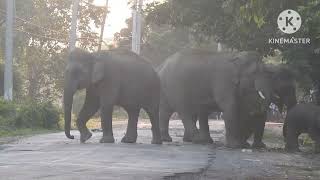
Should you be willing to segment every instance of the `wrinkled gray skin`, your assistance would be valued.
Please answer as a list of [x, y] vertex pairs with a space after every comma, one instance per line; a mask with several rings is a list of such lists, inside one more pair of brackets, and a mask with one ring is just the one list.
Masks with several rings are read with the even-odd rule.
[[278, 66], [267, 64], [269, 65], [265, 65], [265, 70], [269, 72], [272, 83], [273, 93], [274, 93], [272, 97], [271, 98], [271, 102], [272, 102], [277, 105], [280, 111], [282, 112], [283, 110], [284, 105], [285, 105], [287, 110], [289, 110], [297, 104], [296, 96], [295, 79], [293, 73], [286, 67], [282, 65], [276, 65]]
[[[254, 52], [243, 52], [235, 54], [215, 53], [198, 50], [183, 50], [168, 58], [158, 69], [158, 73], [160, 77], [162, 90], [160, 108], [160, 124], [161, 136], [163, 141], [172, 141], [168, 131], [169, 118], [173, 112], [178, 112], [183, 122], [185, 129], [184, 141], [192, 141], [196, 143], [207, 142], [212, 142], [209, 131], [208, 122], [208, 116], [211, 111], [223, 111], [226, 129], [226, 146], [235, 148], [247, 146], [246, 137], [248, 135], [243, 134], [241, 125], [243, 120], [238, 117], [248, 117], [240, 113], [240, 93], [239, 89], [244, 89], [249, 88], [250, 92], [253, 86], [255, 97], [259, 97], [257, 90], [262, 92], [266, 99], [261, 103], [269, 104], [271, 97], [270, 82], [264, 80], [266, 79], [263, 69], [260, 56]], [[199, 116], [200, 132], [197, 131], [194, 121]]]
[[285, 124], [285, 125], [283, 129], [283, 135], [285, 140], [286, 146], [285, 144], [285, 149], [290, 152], [294, 152], [299, 151], [298, 136], [302, 133], [308, 133], [312, 140], [314, 140], [316, 145], [315, 146], [315, 151], [319, 153], [320, 151], [320, 107], [316, 105], [312, 104], [299, 104], [290, 109], [286, 117]]
[[95, 53], [90, 53], [77, 49], [70, 53], [70, 55], [65, 74], [64, 99], [65, 125], [65, 133], [68, 138], [73, 139], [74, 137], [70, 134], [71, 112], [74, 92], [81, 89], [86, 89], [86, 96], [84, 104], [77, 118], [77, 126], [80, 132], [80, 141], [84, 142], [89, 139], [92, 135], [86, 126], [86, 122], [100, 109], [101, 117], [101, 126], [103, 130], [103, 136], [100, 143], [114, 143], [112, 127], [112, 117], [113, 107], [116, 105], [122, 106], [127, 112], [129, 117], [126, 135], [122, 138], [122, 142], [128, 143], [132, 143], [136, 142], [137, 136], [137, 123], [140, 110], [142, 108], [148, 113], [152, 126], [153, 137], [152, 144], [162, 144], [160, 135], [159, 120], [160, 82], [159, 78], [151, 65], [135, 54], [129, 51], [120, 49]]
[[[267, 119], [267, 111], [270, 104], [266, 104], [262, 105], [259, 101], [259, 97], [257, 97], [253, 87], [251, 87], [251, 91], [248, 89], [240, 88], [241, 100], [240, 112], [244, 112], [241, 119], [245, 120], [241, 125], [241, 134], [244, 134], [246, 141], [253, 133], [254, 137], [254, 141], [252, 145], [253, 148], [262, 148], [267, 147], [262, 141], [264, 131], [265, 123]], [[269, 90], [272, 92], [271, 97], [271, 101], [278, 106], [281, 111], [282, 111], [284, 104], [287, 109], [291, 109], [296, 104], [295, 85], [295, 81], [292, 73], [287, 69], [283, 66], [279, 65], [279, 66], [272, 65], [268, 65], [264, 65], [264, 74], [265, 80], [259, 82], [266, 82], [270, 85]]]

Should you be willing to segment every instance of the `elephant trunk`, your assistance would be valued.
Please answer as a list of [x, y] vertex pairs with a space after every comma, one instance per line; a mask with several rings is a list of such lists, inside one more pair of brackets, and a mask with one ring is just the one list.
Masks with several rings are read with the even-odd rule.
[[[68, 86], [71, 86], [66, 83], [64, 89], [64, 99], [63, 97], [64, 103], [64, 110], [65, 128], [65, 135], [70, 139], [74, 139], [74, 135], [73, 137], [70, 133], [71, 125], [71, 113], [73, 101], [73, 97], [75, 90], [72, 90], [74, 89]], [[66, 82], [68, 82], [67, 80]]]
[[296, 96], [295, 91], [295, 89], [294, 89], [290, 91], [293, 91], [291, 92], [290, 92], [288, 96], [287, 95], [285, 103], [287, 107], [287, 110], [289, 110], [297, 104]]

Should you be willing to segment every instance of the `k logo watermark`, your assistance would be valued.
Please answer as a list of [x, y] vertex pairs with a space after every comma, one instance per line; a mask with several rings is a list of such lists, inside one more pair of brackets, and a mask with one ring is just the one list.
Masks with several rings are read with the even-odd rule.
[[[282, 11], [279, 15], [277, 19], [278, 28], [284, 33], [287, 34], [292, 34], [296, 32], [301, 28], [302, 20], [302, 19], [298, 12], [295, 11], [291, 9], [287, 9], [287, 10]], [[269, 38], [267, 43], [272, 44], [278, 44], [282, 45], [291, 44], [295, 45], [296, 44], [310, 45], [311, 43], [311, 39], [307, 37], [291, 37], [283, 36], [285, 37]]]
[[287, 34], [292, 34], [296, 32], [300, 29], [302, 21], [301, 17], [298, 12], [295, 11], [290, 9], [289, 9], [282, 11], [279, 15], [277, 21], [279, 29], [283, 32]]

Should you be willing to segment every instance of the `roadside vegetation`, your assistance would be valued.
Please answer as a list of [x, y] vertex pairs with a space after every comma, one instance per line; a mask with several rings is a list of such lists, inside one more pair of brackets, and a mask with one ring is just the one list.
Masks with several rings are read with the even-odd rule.
[[[221, 1], [203, 0], [194, 1], [190, 0], [162, 0], [145, 3], [143, 14], [145, 21], [142, 28], [141, 55], [156, 67], [162, 63], [167, 57], [184, 48], [200, 48], [214, 50], [218, 48], [218, 41], [224, 51], [258, 50], [265, 58], [265, 62], [278, 65], [283, 64], [289, 67], [294, 73], [297, 80], [297, 97], [299, 102], [314, 102], [320, 95], [315, 92], [320, 92], [320, 65], [319, 61], [320, 53], [320, 17], [319, 10], [320, 0], [301, 1], [253, 0], [240, 2], [236, 0]], [[61, 111], [64, 77], [64, 71], [69, 50], [68, 46], [72, 1], [58, 0], [45, 1], [33, 0], [17, 0], [15, 6], [15, 15], [14, 24], [15, 28], [14, 45], [13, 88], [14, 102], [8, 103], [1, 100], [0, 109], [0, 136], [9, 135], [25, 128], [30, 129], [56, 129], [63, 128], [63, 124]], [[89, 51], [96, 51], [99, 44], [99, 30], [102, 24], [105, 8], [92, 5], [93, 0], [80, 3], [79, 24], [78, 22], [79, 35], [76, 46]], [[278, 29], [275, 20], [280, 12], [285, 9], [295, 9], [304, 18], [302, 28], [296, 33], [296, 37], [310, 37], [312, 42], [311, 46], [280, 45], [266, 43], [268, 38], [272, 37], [276, 38], [285, 37]], [[118, 47], [130, 49], [132, 36], [132, 17], [126, 20], [127, 26], [114, 35], [113, 42], [104, 42], [102, 48], [106, 49]], [[3, 96], [3, 74], [5, 54], [5, 0], [0, 0], [0, 97]], [[74, 97], [73, 114], [78, 115], [84, 100], [85, 94], [83, 90]], [[127, 119], [127, 114], [120, 107], [114, 107], [114, 121]], [[99, 122], [99, 112], [89, 123]], [[148, 118], [145, 112], [141, 111], [140, 118], [144, 119]], [[117, 9], [109, 9], [109, 11], [117, 11]]]
[[13, 102], [9, 102], [4, 100], [0, 97], [0, 137], [13, 136], [17, 136], [33, 134], [56, 131], [60, 129], [62, 123], [61, 122], [62, 118], [60, 109], [51, 103], [49, 102], [43, 102], [41, 103], [33, 101]]

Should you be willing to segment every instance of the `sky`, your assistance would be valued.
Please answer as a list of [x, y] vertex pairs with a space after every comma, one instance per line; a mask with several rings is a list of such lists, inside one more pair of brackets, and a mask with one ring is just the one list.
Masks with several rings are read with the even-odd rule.
[[[108, 9], [110, 12], [107, 17], [105, 29], [104, 34], [104, 38], [107, 39], [113, 38], [113, 34], [120, 31], [122, 28], [126, 27], [126, 25], [125, 20], [132, 16], [131, 11], [129, 4], [128, 6], [128, 0], [109, 0], [108, 5], [109, 9]], [[93, 5], [101, 6], [105, 6], [106, 0], [95, 0]]]
[[[104, 34], [104, 39], [113, 39], [113, 37], [114, 33], [118, 32], [123, 28], [127, 26], [125, 22], [125, 20], [132, 16], [132, 11], [130, 7], [130, 5], [128, 5], [129, 0], [108, 0], [108, 7], [109, 13], [107, 17], [105, 29]], [[97, 6], [105, 6], [106, 2], [106, 0], [94, 0], [93, 4]], [[143, 0], [143, 4], [149, 3], [155, 1], [162, 2], [165, 0]]]

